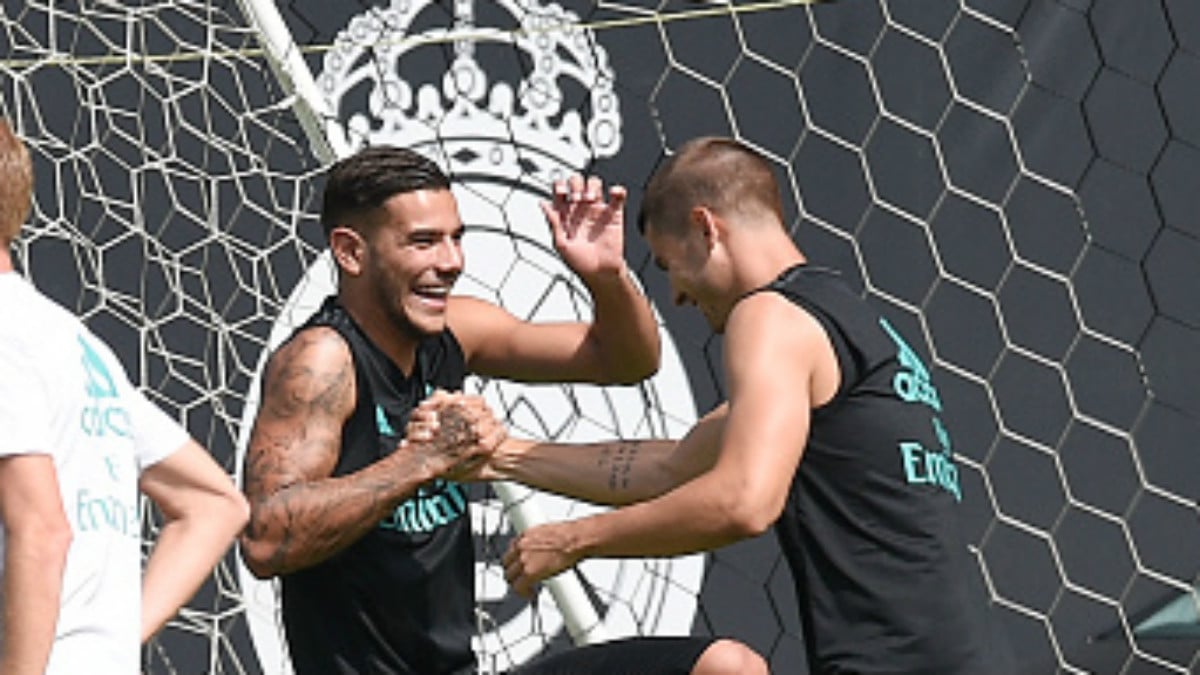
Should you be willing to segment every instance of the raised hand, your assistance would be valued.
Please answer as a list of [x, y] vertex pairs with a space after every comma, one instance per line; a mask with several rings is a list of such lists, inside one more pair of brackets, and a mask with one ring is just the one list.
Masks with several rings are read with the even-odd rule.
[[624, 233], [624, 211], [627, 195], [625, 188], [618, 185], [611, 186], [605, 202], [604, 185], [600, 178], [593, 176], [586, 178], [576, 174], [566, 181], [558, 181], [554, 184], [552, 201], [540, 204], [550, 226], [555, 247], [568, 266], [586, 282], [604, 275], [620, 273], [625, 264], [623, 251]]
[[513, 590], [522, 596], [531, 597], [536, 584], [565, 570], [581, 560], [570, 533], [572, 522], [559, 523], [548, 523], [530, 528], [513, 539], [502, 560], [506, 579]]

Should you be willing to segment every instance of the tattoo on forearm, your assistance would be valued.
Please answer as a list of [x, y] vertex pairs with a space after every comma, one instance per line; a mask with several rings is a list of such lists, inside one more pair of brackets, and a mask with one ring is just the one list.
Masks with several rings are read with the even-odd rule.
[[626, 441], [618, 445], [614, 451], [606, 448], [601, 451], [601, 455], [598, 461], [598, 466], [602, 468], [608, 467], [609, 472], [608, 486], [612, 491], [627, 490], [629, 488], [634, 465], [637, 461], [641, 443], [637, 441]]

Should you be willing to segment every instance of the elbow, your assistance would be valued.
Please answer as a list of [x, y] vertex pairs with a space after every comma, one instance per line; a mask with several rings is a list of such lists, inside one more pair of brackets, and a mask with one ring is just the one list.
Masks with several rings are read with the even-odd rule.
[[250, 508], [247, 500], [240, 492], [236, 492], [231, 495], [227, 506], [228, 510], [228, 517], [233, 527], [235, 533], [243, 531], [249, 522], [250, 516]]
[[778, 519], [782, 511], [782, 504], [777, 506], [764, 499], [754, 498], [745, 493], [732, 492], [733, 498], [725, 500], [719, 509], [720, 516], [725, 535], [732, 540], [739, 540], [757, 537], [767, 532]]
[[635, 385], [655, 375], [660, 367], [660, 356], [657, 348], [642, 354], [622, 354], [619, 360], [611, 367], [607, 369], [607, 377], [601, 378], [601, 384], [614, 385]]
[[276, 538], [269, 536], [269, 529], [251, 513], [248, 522], [238, 538], [238, 547], [241, 558], [245, 566], [256, 578], [266, 580], [284, 573], [280, 551], [281, 545]]
[[73, 541], [73, 533], [69, 523], [64, 519], [61, 523], [50, 528], [39, 536], [43, 539], [45, 548], [43, 552], [47, 561], [58, 566], [64, 566], [68, 553]]
[[231, 489], [221, 493], [218, 498], [211, 500], [209, 507], [211, 510], [204, 517], [217, 519], [225, 525], [231, 539], [244, 529], [250, 520], [250, 507], [247, 499], [239, 490]]
[[245, 531], [239, 539], [240, 556], [245, 566], [255, 578], [262, 580], [273, 578], [283, 572], [280, 566], [274, 563], [274, 547], [263, 541], [255, 539], [251, 534]]
[[653, 376], [660, 370], [660, 360], [658, 351], [637, 363], [633, 364], [633, 366], [622, 384], [635, 384]]

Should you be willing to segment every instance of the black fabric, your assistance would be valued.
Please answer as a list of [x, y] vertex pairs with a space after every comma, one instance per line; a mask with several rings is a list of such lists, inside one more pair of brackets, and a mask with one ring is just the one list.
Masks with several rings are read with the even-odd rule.
[[[320, 564], [282, 577], [282, 609], [290, 654], [297, 675], [374, 674], [431, 675], [474, 672], [475, 660], [469, 643], [474, 631], [474, 561], [465, 489], [455, 484], [438, 481], [420, 488], [419, 493], [354, 544]], [[466, 372], [462, 348], [447, 330], [420, 343], [414, 372], [406, 375], [368, 339], [333, 297], [298, 331], [319, 325], [333, 328], [347, 341], [354, 360], [358, 399], [356, 407], [343, 429], [341, 453], [333, 475], [346, 475], [367, 466], [393, 451], [401, 437], [412, 408], [434, 389], [460, 390]]]
[[703, 652], [714, 642], [715, 638], [697, 637], [648, 637], [620, 640], [577, 648], [539, 659], [514, 671], [509, 675], [688, 675]]
[[990, 645], [983, 599], [972, 595], [968, 551], [959, 531], [956, 509], [961, 494], [949, 436], [941, 422], [941, 401], [921, 358], [890, 325], [831, 271], [803, 265], [790, 269], [763, 290], [780, 293], [816, 318], [830, 337], [841, 371], [841, 384], [833, 400], [813, 411], [809, 438], [783, 514], [774, 527], [795, 580], [811, 672], [818, 673], [999, 673]]

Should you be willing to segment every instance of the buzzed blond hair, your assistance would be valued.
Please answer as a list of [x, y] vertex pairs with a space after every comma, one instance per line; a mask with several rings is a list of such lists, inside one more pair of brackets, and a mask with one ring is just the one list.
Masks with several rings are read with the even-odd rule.
[[30, 212], [33, 175], [30, 156], [27, 148], [20, 138], [15, 135], [6, 119], [0, 117], [0, 245], [8, 246], [16, 239]]
[[682, 146], [656, 170], [646, 187], [638, 219], [639, 230], [645, 234], [648, 227], [662, 233], [681, 233], [689, 211], [696, 206], [704, 206], [727, 218], [737, 213], [748, 214], [758, 210], [771, 213], [782, 223], [782, 204], [777, 181], [769, 163], [761, 154], [735, 139], [709, 136], [693, 139]]

